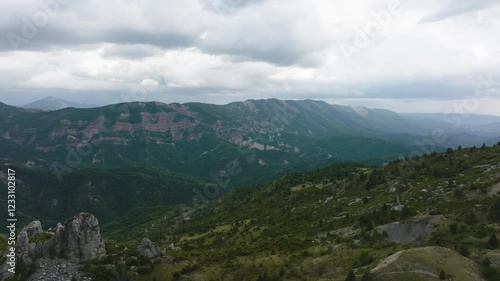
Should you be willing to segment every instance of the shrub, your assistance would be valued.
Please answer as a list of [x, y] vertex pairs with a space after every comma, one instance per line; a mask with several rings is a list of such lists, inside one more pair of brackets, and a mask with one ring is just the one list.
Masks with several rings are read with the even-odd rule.
[[489, 259], [487, 257], [483, 262], [482, 264], [483, 266], [482, 274], [485, 279], [489, 281], [496, 281], [500, 280], [500, 272], [496, 269], [492, 267], [491, 268], [491, 263]]
[[373, 258], [368, 252], [364, 251], [360, 254], [360, 255], [358, 259], [359, 263], [361, 266], [365, 266], [371, 264], [373, 262]]
[[439, 274], [439, 279], [441, 280], [445, 280], [447, 278], [447, 274], [444, 272], [445, 271], [441, 269], [440, 273]]
[[490, 208], [489, 213], [489, 220], [493, 221], [494, 222], [500, 222], [500, 199], [496, 199]]
[[452, 234], [456, 234], [458, 231], [458, 225], [455, 223], [453, 223], [449, 225], [449, 229]]
[[468, 257], [470, 252], [467, 246], [463, 245], [461, 246], [460, 246], [459, 250], [459, 254], [465, 257]]
[[373, 275], [369, 272], [365, 272], [367, 273], [363, 274], [361, 281], [373, 281], [374, 279]]
[[346, 281], [355, 281], [356, 279], [356, 277], [353, 270], [349, 271], [349, 272], [345, 280]]
[[150, 274], [154, 271], [154, 267], [152, 266], [140, 266], [137, 268], [137, 272], [142, 275], [145, 274]]
[[498, 246], [498, 240], [495, 234], [492, 234], [489, 239], [487, 244], [490, 249], [496, 249]]

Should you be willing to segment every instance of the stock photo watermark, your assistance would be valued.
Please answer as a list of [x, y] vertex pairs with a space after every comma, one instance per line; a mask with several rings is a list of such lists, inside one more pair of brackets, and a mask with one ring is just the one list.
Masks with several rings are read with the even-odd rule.
[[33, 40], [39, 33], [41, 29], [48, 25], [51, 19], [57, 16], [63, 6], [67, 5], [73, 0], [45, 0], [41, 1], [38, 1], [37, 9], [30, 17], [26, 16], [21, 18], [22, 23], [17, 31], [11, 31], [6, 34], [8, 40], [13, 50], [17, 50], [21, 49], [21, 47], [30, 43], [30, 40]]
[[390, 25], [394, 17], [402, 13], [402, 6], [399, 0], [390, 0], [385, 9], [371, 12], [371, 19], [365, 23], [362, 27], [355, 27], [351, 40], [344, 42], [340, 46], [340, 50], [348, 63], [353, 63], [353, 56], [361, 54], [383, 31], [385, 29]]
[[249, 2], [251, 2], [248, 0], [210, 0], [208, 4], [212, 10], [219, 14], [227, 14], [233, 12], [237, 9], [243, 6]]
[[16, 171], [12, 169], [8, 168], [6, 173], [7, 177], [7, 215], [8, 245], [6, 257], [7, 271], [10, 273], [15, 274], [17, 258], [16, 255], [16, 224], [17, 220], [16, 215]]
[[[494, 95], [497, 91], [495, 85], [498, 85], [498, 82], [493, 81], [492, 75], [486, 76], [482, 75], [477, 78], [473, 95], [453, 104], [452, 107], [445, 112], [442, 117], [444, 122], [453, 125], [453, 130], [458, 130], [463, 124], [464, 120], [468, 118], [479, 110], [481, 104]], [[407, 161], [423, 154], [429, 154], [435, 151], [438, 145], [444, 144], [448, 139], [449, 137], [443, 128], [437, 127], [432, 130], [432, 131], [429, 137], [415, 140], [414, 144], [419, 148], [410, 152], [408, 158], [403, 155], [399, 155], [399, 160], [403, 161], [404, 165], [400, 167], [400, 172], [412, 173], [416, 170], [411, 163]]]
[[[191, 191], [195, 194], [192, 201], [194, 207], [203, 203], [207, 203], [223, 194], [223, 192], [229, 185], [232, 177], [240, 175], [243, 171], [244, 167], [239, 157], [230, 161], [225, 165], [225, 169], [221, 171], [211, 171], [209, 175], [213, 182], [207, 183], [202, 190], [195, 188]], [[273, 117], [270, 121], [264, 132], [259, 131], [256, 137], [256, 142], [257, 142], [265, 147], [271, 142], [270, 134], [291, 124], [292, 119], [296, 118], [296, 114], [290, 113], [285, 106], [282, 112], [273, 108]], [[258, 160], [257, 154], [258, 150], [257, 148], [240, 148], [238, 149], [240, 156], [245, 160], [246, 165], [255, 164]]]

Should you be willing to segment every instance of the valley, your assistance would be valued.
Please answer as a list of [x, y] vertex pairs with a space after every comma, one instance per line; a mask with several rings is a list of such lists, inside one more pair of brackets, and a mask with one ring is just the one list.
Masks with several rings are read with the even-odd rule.
[[[169, 209], [153, 208], [137, 208], [102, 226], [102, 233], [106, 242], [107, 258], [84, 265], [96, 280], [344, 280], [351, 275], [361, 280], [441, 280], [442, 273], [452, 280], [497, 280], [500, 255], [495, 237], [500, 233], [499, 220], [500, 200], [498, 186], [500, 179], [500, 144], [493, 147], [467, 148], [422, 156], [406, 161], [397, 160], [384, 167], [374, 168], [362, 164], [344, 163], [305, 172], [291, 173], [274, 181], [256, 186], [241, 187], [211, 201], [177, 205]], [[136, 260], [135, 248], [145, 236], [159, 246], [161, 254], [152, 258]]]
[[[67, 267], [92, 280], [359, 280], [440, 280], [443, 275], [452, 280], [497, 280], [500, 252], [495, 241], [500, 232], [499, 220], [500, 144], [486, 145], [496, 132], [488, 131], [474, 135], [465, 127], [461, 132], [439, 122], [448, 139], [440, 144], [429, 142], [427, 123], [405, 118], [389, 111], [337, 106], [315, 101], [259, 100], [225, 105], [137, 103], [87, 109], [68, 108], [54, 111], [27, 110], [3, 105], [0, 112], [5, 118], [0, 127], [3, 165], [16, 170], [19, 226], [37, 221], [51, 229], [78, 213], [90, 213], [98, 218], [106, 250], [105, 257]], [[48, 238], [55, 235], [51, 231], [29, 238], [46, 253], [52, 251]], [[23, 280], [30, 274], [41, 275], [31, 264], [12, 280]], [[464, 133], [478, 146], [459, 145], [455, 148], [445, 148], [459, 142]], [[147, 257], [142, 257], [136, 250], [141, 243], [146, 244]], [[50, 260], [40, 259], [42, 263], [52, 267]], [[6, 180], [5, 172], [0, 172], [1, 182]], [[0, 205], [6, 207], [6, 201], [0, 198]]]

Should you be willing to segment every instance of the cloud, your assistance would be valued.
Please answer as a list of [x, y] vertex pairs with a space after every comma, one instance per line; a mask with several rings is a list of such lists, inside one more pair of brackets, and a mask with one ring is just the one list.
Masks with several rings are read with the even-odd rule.
[[[187, 0], [179, 1], [150, 0], [70, 1], [49, 13], [37, 0], [2, 2], [5, 16], [0, 19], [0, 87], [0, 101], [24, 100], [48, 94], [66, 99], [89, 103], [106, 103], [130, 92], [136, 87], [149, 87], [149, 98], [167, 102], [200, 101], [222, 103], [253, 98], [270, 98], [315, 99], [368, 102], [426, 100], [443, 101], [466, 97], [474, 88], [474, 77], [492, 74], [495, 80], [500, 80], [500, 42], [498, 38], [500, 6], [490, 0], [441, 2], [439, 6], [433, 1], [385, 0], [364, 1], [318, 0]], [[19, 51], [12, 47], [9, 35], [16, 34], [26, 41], [19, 41]], [[45, 12], [48, 21], [36, 26], [36, 32], [26, 33]], [[340, 48], [347, 44], [354, 49], [348, 60]], [[82, 100], [77, 93], [92, 93], [93, 100]], [[398, 3], [400, 12], [390, 14], [389, 6]], [[465, 14], [445, 23], [439, 20]], [[367, 27], [376, 27], [376, 32], [366, 31]]]
[[267, 0], [200, 0], [204, 8], [214, 13], [223, 14], [228, 14], [238, 12], [238, 10], [242, 9], [250, 5], [257, 5]]
[[488, 7], [500, 3], [500, 1], [496, 0], [477, 0], [473, 1], [463, 0], [448, 0], [437, 10], [432, 12], [426, 16], [421, 20], [422, 23], [435, 22], [443, 20], [452, 17], [465, 14], [487, 8]]

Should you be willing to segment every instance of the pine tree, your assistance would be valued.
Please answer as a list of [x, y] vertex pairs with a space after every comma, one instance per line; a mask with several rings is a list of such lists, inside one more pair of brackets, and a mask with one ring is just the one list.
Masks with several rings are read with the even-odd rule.
[[500, 199], [496, 199], [498, 200], [495, 200], [490, 208], [489, 213], [489, 219], [494, 222], [500, 222]]
[[446, 272], [445, 274], [444, 270], [441, 269], [439, 276], [440, 281], [441, 280], [445, 280], [447, 277]]
[[492, 249], [496, 249], [498, 246], [498, 240], [496, 236], [496, 234], [492, 234], [489, 239], [488, 244], [488, 246]]
[[356, 279], [356, 277], [353, 270], [351, 270], [348, 274], [348, 275], [345, 280], [346, 281], [355, 281]]

